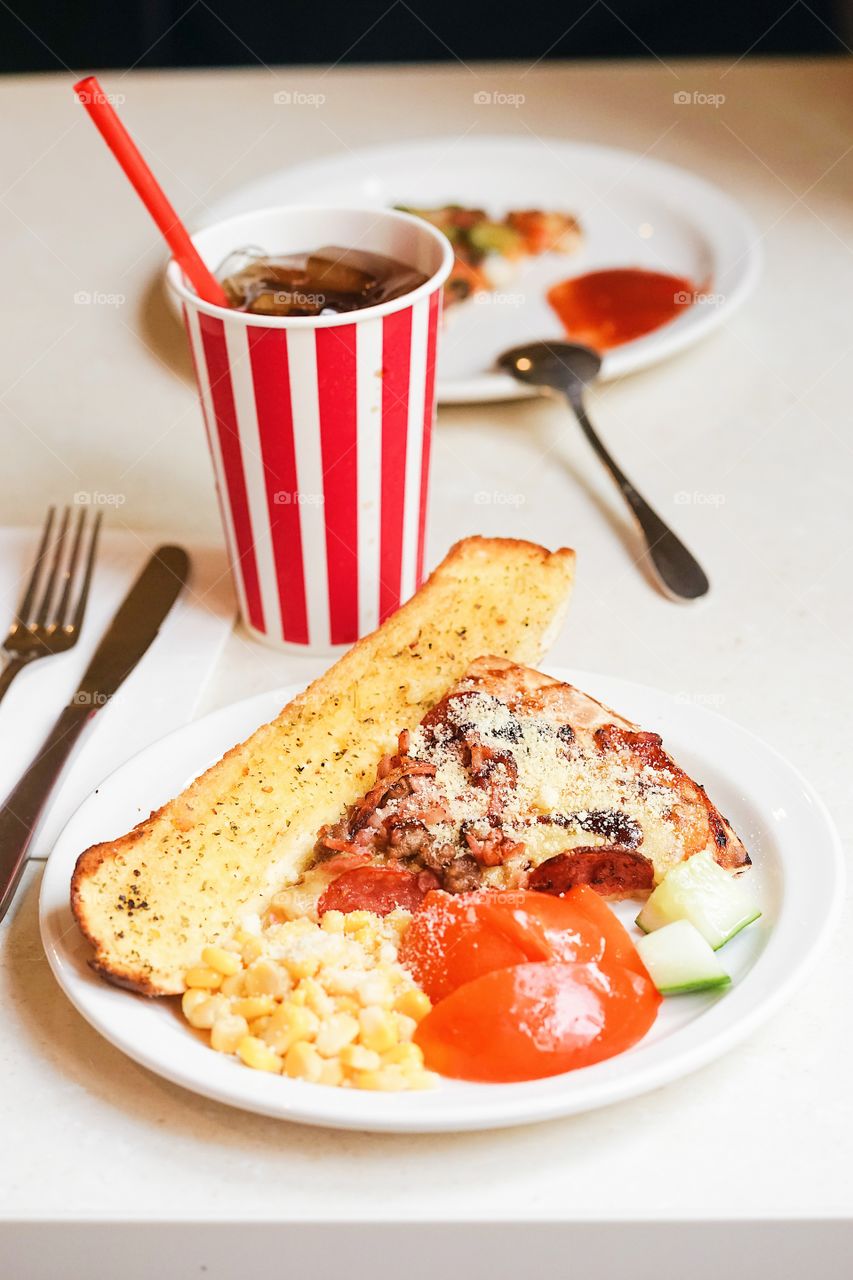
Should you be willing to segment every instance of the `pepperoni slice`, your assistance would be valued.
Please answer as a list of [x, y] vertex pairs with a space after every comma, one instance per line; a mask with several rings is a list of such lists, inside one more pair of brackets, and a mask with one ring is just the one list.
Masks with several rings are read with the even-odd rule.
[[319, 900], [318, 911], [321, 916], [327, 911], [335, 910], [347, 913], [357, 910], [367, 910], [383, 917], [398, 907], [413, 912], [417, 911], [427, 893], [437, 887], [437, 879], [428, 872], [415, 873], [398, 867], [367, 865], [345, 871], [329, 884]]
[[550, 858], [531, 872], [528, 881], [529, 889], [560, 896], [578, 885], [589, 885], [605, 897], [623, 897], [650, 890], [654, 887], [654, 868], [651, 861], [633, 849], [622, 846], [613, 845], [596, 847], [578, 847]]

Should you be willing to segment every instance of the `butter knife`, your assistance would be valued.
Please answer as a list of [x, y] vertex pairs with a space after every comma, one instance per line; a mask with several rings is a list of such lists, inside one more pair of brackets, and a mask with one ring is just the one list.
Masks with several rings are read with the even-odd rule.
[[61, 713], [33, 762], [9, 794], [0, 811], [0, 921], [12, 901], [26, 863], [28, 850], [43, 809], [81, 732], [115, 693], [150, 646], [186, 582], [190, 565], [188, 554], [178, 546], [162, 546], [151, 556], [109, 625], [71, 701]]

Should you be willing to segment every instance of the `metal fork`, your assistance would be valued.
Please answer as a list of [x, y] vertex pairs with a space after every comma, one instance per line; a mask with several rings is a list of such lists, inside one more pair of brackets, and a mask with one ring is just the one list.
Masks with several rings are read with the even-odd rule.
[[75, 645], [80, 633], [89, 593], [101, 521], [101, 512], [97, 513], [85, 539], [89, 545], [83, 557], [82, 578], [72, 604], [87, 524], [85, 507], [80, 508], [70, 540], [70, 553], [66, 555], [72, 521], [70, 508], [65, 507], [55, 534], [56, 510], [52, 506], [48, 512], [35, 562], [9, 631], [0, 648], [0, 701], [21, 670], [33, 661], [67, 651]]

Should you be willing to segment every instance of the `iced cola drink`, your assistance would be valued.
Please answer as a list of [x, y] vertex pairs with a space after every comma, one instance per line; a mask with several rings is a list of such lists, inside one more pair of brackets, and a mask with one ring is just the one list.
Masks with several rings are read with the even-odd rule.
[[412, 291], [425, 283], [428, 277], [408, 265], [380, 254], [335, 246], [325, 246], [315, 251], [283, 255], [268, 255], [257, 249], [243, 249], [230, 254], [217, 272], [232, 308], [258, 315], [286, 317], [311, 316], [345, 313], [388, 302]]

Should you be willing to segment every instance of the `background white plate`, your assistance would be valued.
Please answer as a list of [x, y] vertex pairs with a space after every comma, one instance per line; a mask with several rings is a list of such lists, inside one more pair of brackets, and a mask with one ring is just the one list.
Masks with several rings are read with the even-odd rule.
[[466, 204], [500, 215], [512, 208], [537, 207], [571, 212], [579, 218], [585, 235], [582, 251], [571, 256], [551, 255], [530, 262], [499, 291], [451, 311], [440, 352], [437, 389], [439, 402], [460, 402], [511, 399], [535, 393], [492, 369], [497, 354], [520, 342], [565, 336], [545, 297], [546, 289], [563, 278], [603, 267], [640, 266], [685, 276], [707, 290], [707, 295], [670, 324], [606, 355], [601, 376], [611, 378], [644, 368], [696, 342], [733, 313], [753, 287], [761, 264], [758, 235], [739, 206], [718, 188], [685, 170], [627, 151], [548, 138], [506, 138], [475, 135], [368, 148], [272, 173], [238, 189], [208, 210], [202, 225], [254, 209], [296, 203], [362, 206]]
[[[314, 1085], [255, 1072], [209, 1049], [182, 1021], [176, 1000], [150, 1000], [110, 987], [87, 968], [89, 949], [76, 928], [68, 906], [70, 876], [78, 853], [94, 842], [118, 836], [175, 793], [227, 749], [273, 715], [298, 689], [291, 687], [241, 701], [174, 732], [118, 769], [81, 806], [57, 843], [45, 870], [40, 903], [41, 934], [51, 968], [68, 997], [94, 1028], [130, 1057], [166, 1078], [207, 1097], [269, 1116], [332, 1127], [397, 1132], [456, 1131], [516, 1125], [587, 1110], [646, 1092], [709, 1062], [744, 1037], [789, 994], [828, 937], [841, 906], [843, 875], [839, 838], [820, 799], [794, 768], [751, 733], [705, 709], [621, 679], [554, 669], [553, 674], [577, 684], [649, 729], [660, 732], [672, 753], [707, 789], [751, 849], [764, 915], [761, 920], [727, 945], [723, 956], [736, 982], [725, 994], [684, 996], [665, 1000], [654, 1028], [640, 1045], [609, 1061], [550, 1079], [510, 1085], [479, 1085], [443, 1080], [434, 1092], [378, 1095]], [[621, 912], [627, 923], [637, 911], [631, 902]]]

